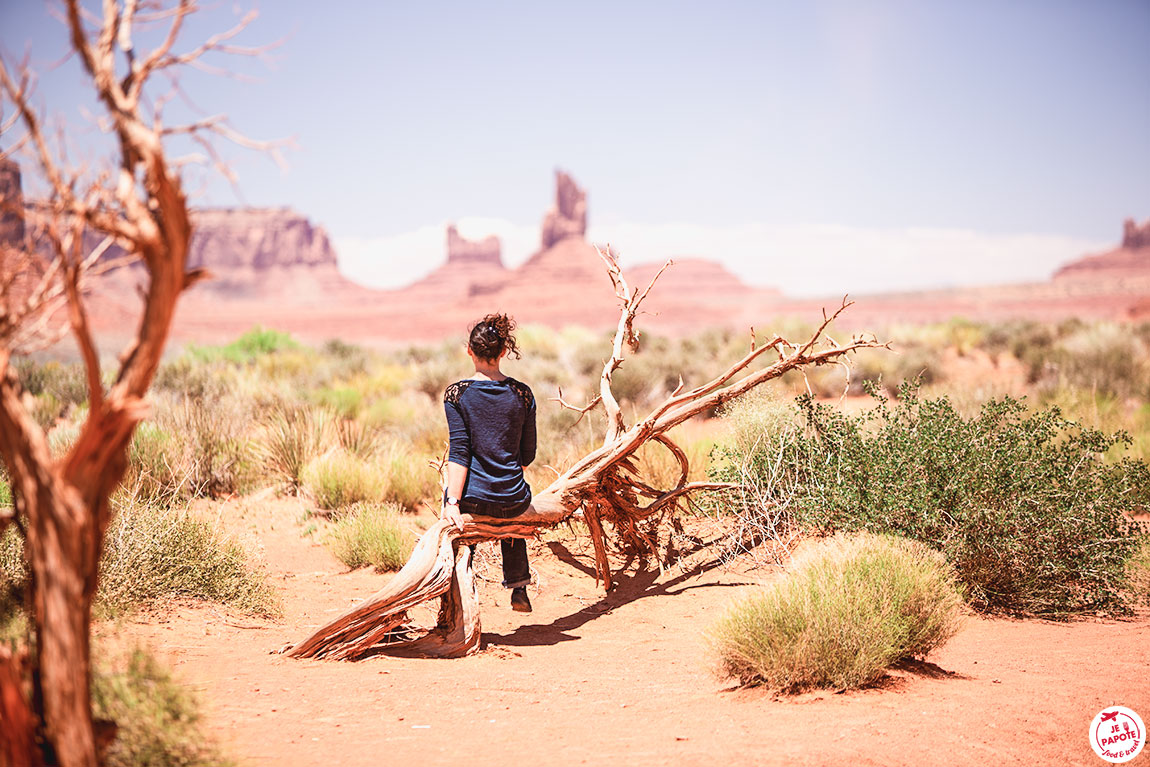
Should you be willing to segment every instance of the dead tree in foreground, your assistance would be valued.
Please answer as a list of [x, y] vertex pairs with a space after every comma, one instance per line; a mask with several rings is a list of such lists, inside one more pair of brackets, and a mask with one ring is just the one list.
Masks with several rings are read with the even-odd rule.
[[[165, 139], [182, 134], [210, 149], [206, 134], [237, 138], [220, 116], [190, 124], [165, 125], [162, 106], [178, 93], [174, 72], [211, 52], [244, 53], [229, 42], [253, 17], [183, 54], [174, 49], [186, 17], [197, 8], [192, 0], [169, 6], [154, 0], [104, 1], [99, 19], [76, 0], [66, 0], [63, 15], [73, 52], [79, 57], [117, 147], [114, 168], [88, 173], [67, 168], [62, 148], [51, 147], [41, 117], [31, 105], [32, 73], [24, 66], [12, 70], [0, 59], [0, 112], [9, 149], [0, 153], [0, 161], [20, 151], [31, 157], [50, 194], [30, 213], [18, 197], [0, 198], [0, 212], [26, 220], [21, 242], [0, 245], [0, 455], [12, 481], [17, 513], [0, 518], [0, 530], [12, 523], [21, 532], [30, 573], [30, 618], [34, 641], [32, 701], [25, 699], [19, 659], [0, 653], [0, 761], [16, 765], [41, 764], [41, 750], [28, 747], [42, 737], [56, 762], [67, 767], [97, 767], [97, 744], [90, 707], [90, 621], [105, 533], [112, 516], [108, 500], [126, 471], [128, 447], [136, 425], [147, 415], [146, 393], [156, 372], [180, 294], [203, 274], [186, 266], [192, 227], [179, 172], [181, 161], [167, 157]], [[10, 364], [13, 354], [56, 341], [70, 329], [81, 352], [87, 377], [89, 410], [78, 439], [62, 458], [52, 456], [46, 434], [25, 408], [17, 375]], [[141, 263], [146, 276], [138, 325], [111, 385], [106, 388], [83, 297], [85, 280], [111, 264], [100, 258], [112, 244], [124, 252], [124, 260]], [[157, 47], [138, 50], [133, 45], [134, 30], [163, 27]], [[172, 92], [149, 96], [146, 87], [157, 74], [172, 81]], [[93, 239], [101, 244], [91, 253], [84, 245]], [[105, 744], [115, 725], [99, 738]]]
[[[581, 458], [534, 498], [532, 509], [517, 518], [499, 519], [466, 515], [462, 532], [442, 519], [422, 535], [408, 562], [384, 588], [287, 651], [295, 658], [355, 659], [372, 650], [445, 657], [463, 656], [478, 649], [480, 638], [478, 602], [467, 544], [509, 537], [529, 537], [569, 519], [580, 510], [593, 542], [597, 579], [609, 591], [614, 583], [607, 555], [607, 528], [611, 526], [627, 548], [643, 558], [648, 554], [658, 557], [650, 523], [690, 493], [732, 487], [724, 483], [688, 482], [689, 464], [686, 454], [666, 433], [699, 413], [716, 407], [792, 370], [837, 361], [852, 350], [886, 346], [871, 338], [855, 337], [842, 346], [826, 336], [826, 329], [850, 304], [845, 301], [831, 316], [824, 313], [820, 327], [800, 346], [777, 335], [759, 346], [752, 341], [750, 352], [720, 375], [699, 387], [683, 392], [683, 384], [645, 417], [628, 429], [611, 387], [613, 373], [624, 362], [626, 349], [636, 351], [638, 339], [633, 326], [638, 309], [667, 264], [644, 290], [636, 292], [628, 284], [611, 252], [602, 255], [622, 305], [611, 356], [602, 370], [599, 393], [587, 407], [576, 408], [558, 398], [561, 405], [584, 413], [601, 403], [606, 411], [606, 433], [602, 447]], [[655, 441], [675, 455], [681, 471], [676, 487], [666, 490], [654, 489], [639, 477], [634, 454], [646, 443]], [[406, 622], [408, 609], [441, 595], [438, 626], [419, 637], [397, 636], [396, 629]], [[753, 364], [770, 351], [778, 358], [765, 368], [753, 369]]]

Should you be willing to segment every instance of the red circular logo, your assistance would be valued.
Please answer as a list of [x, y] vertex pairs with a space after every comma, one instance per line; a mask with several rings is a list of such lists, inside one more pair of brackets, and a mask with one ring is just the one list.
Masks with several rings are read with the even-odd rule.
[[1119, 706], [1113, 706], [1105, 709], [1097, 714], [1091, 723], [1089, 735], [1092, 748], [1098, 756], [1110, 763], [1122, 763], [1132, 760], [1140, 753], [1146, 742], [1146, 728], [1140, 716], [1130, 708]]

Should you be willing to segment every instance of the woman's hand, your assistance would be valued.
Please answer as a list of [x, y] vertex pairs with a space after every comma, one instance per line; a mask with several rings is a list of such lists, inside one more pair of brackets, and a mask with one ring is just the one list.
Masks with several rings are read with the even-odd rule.
[[444, 503], [441, 512], [441, 518], [448, 520], [461, 532], [464, 527], [464, 521], [462, 517], [460, 509], [457, 503]]

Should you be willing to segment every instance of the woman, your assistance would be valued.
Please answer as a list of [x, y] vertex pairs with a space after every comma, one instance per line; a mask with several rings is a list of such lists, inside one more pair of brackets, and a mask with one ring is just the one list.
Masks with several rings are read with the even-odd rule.
[[[451, 384], [445, 392], [444, 404], [450, 437], [446, 488], [442, 516], [462, 529], [461, 513], [504, 518], [519, 516], [531, 506], [531, 489], [524, 480], [523, 467], [534, 461], [536, 450], [536, 406], [530, 387], [500, 372], [500, 361], [506, 355], [520, 356], [513, 333], [516, 323], [506, 314], [489, 314], [474, 325], [470, 331], [467, 349], [476, 369], [473, 377]], [[512, 590], [511, 605], [514, 610], [529, 613], [532, 609], [526, 588], [530, 581], [526, 540], [501, 539], [503, 563], [503, 585]]]

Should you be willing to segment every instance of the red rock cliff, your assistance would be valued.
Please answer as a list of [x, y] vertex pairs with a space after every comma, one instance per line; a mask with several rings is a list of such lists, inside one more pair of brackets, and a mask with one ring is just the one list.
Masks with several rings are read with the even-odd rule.
[[1124, 221], [1122, 245], [1118, 248], [1099, 254], [1089, 255], [1061, 267], [1054, 275], [1056, 281], [1068, 280], [1110, 280], [1150, 274], [1150, 219], [1140, 224], [1131, 218]]

